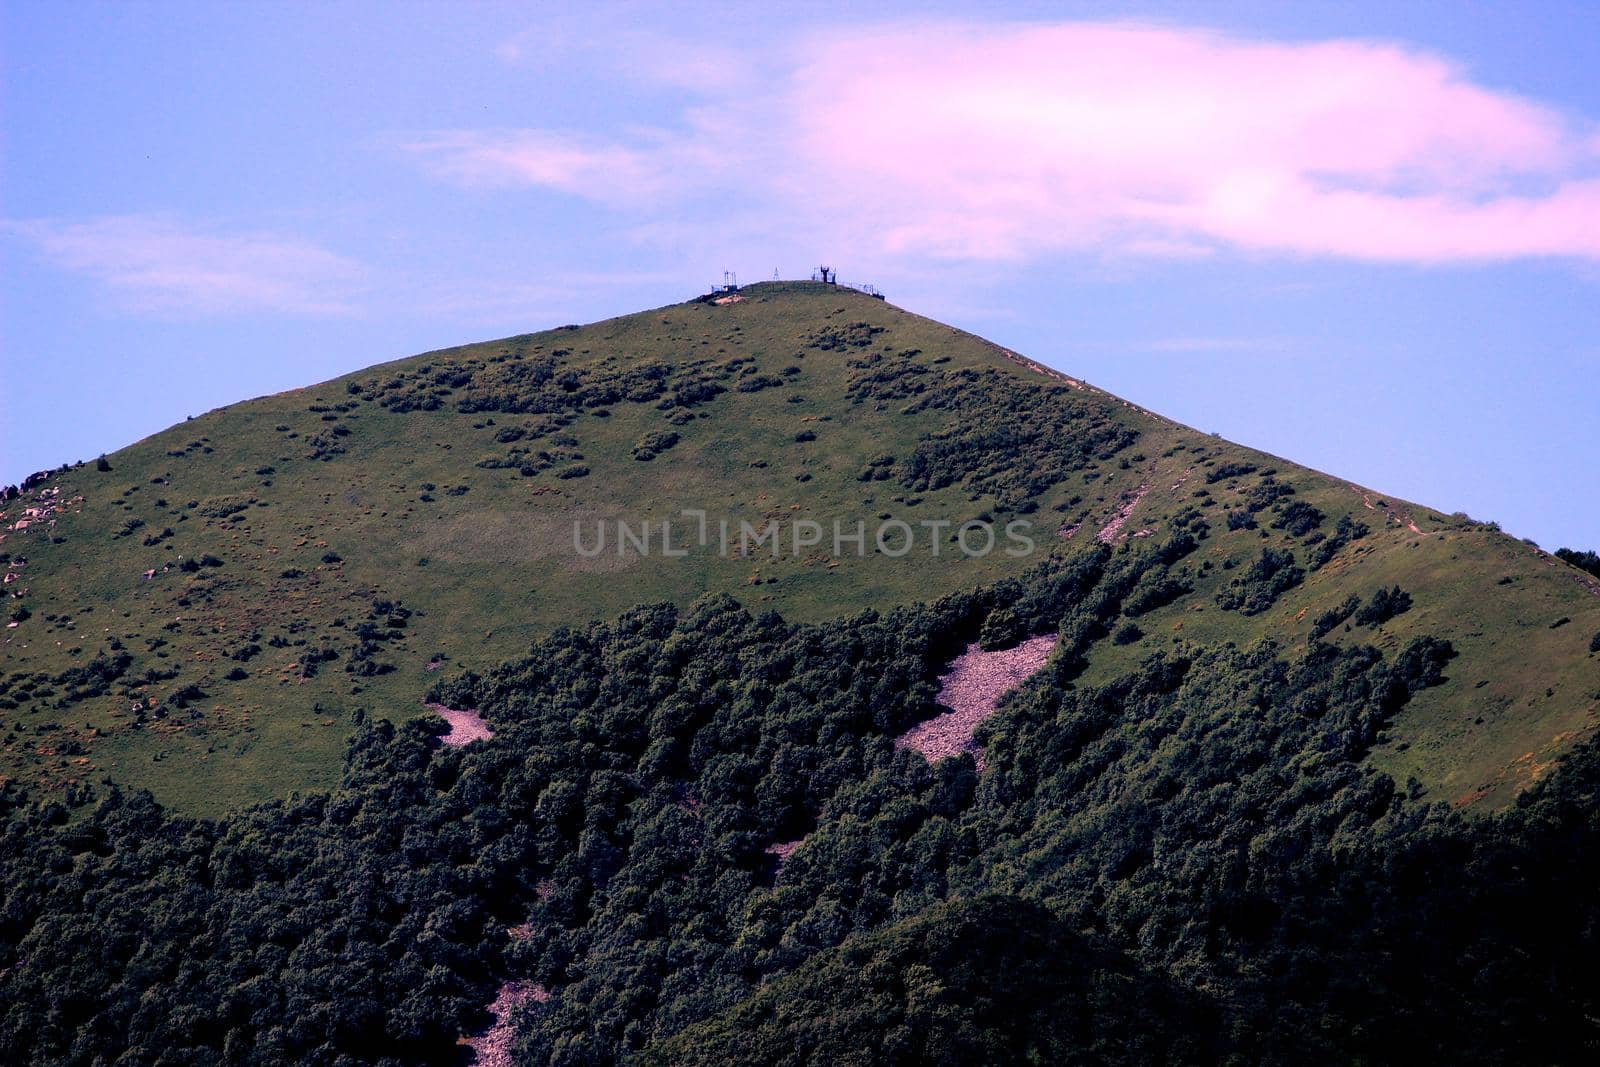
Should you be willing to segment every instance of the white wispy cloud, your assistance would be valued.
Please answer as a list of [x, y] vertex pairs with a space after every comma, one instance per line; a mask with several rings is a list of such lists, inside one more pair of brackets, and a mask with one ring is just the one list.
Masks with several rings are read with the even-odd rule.
[[1136, 345], [1137, 350], [1164, 354], [1247, 353], [1262, 353], [1292, 350], [1296, 345], [1290, 338], [1235, 336], [1189, 336], [1162, 338]]
[[660, 143], [635, 147], [604, 143], [562, 132], [522, 129], [437, 131], [403, 139], [399, 147], [419, 160], [430, 173], [468, 187], [543, 187], [611, 203], [636, 203], [653, 198], [662, 185], [664, 146]]
[[257, 231], [231, 232], [203, 229], [166, 216], [123, 215], [73, 221], [48, 219], [10, 220], [3, 228], [31, 242], [48, 262], [63, 270], [87, 276], [102, 284], [118, 301], [135, 310], [190, 315], [214, 315], [259, 312], [323, 315], [345, 314], [353, 311], [363, 270], [355, 262], [297, 237]]
[[547, 187], [616, 207], [657, 209], [672, 199], [726, 193], [763, 202], [793, 224], [859, 240], [870, 233], [879, 251], [906, 261], [922, 255], [1011, 262], [1064, 251], [1165, 258], [1202, 256], [1217, 250], [1413, 263], [1475, 262], [1546, 256], [1600, 260], [1600, 139], [1595, 120], [1479, 83], [1445, 57], [1408, 47], [1364, 40], [1272, 42], [1169, 26], [1086, 22], [1011, 24], [927, 21], [845, 28], [742, 61], [769, 73], [763, 84], [710, 76], [718, 58], [675, 55], [676, 44], [626, 46], [631, 64], [669, 82], [675, 69], [699, 90], [677, 129], [582, 140], [544, 129], [438, 131], [411, 145], [425, 167], [462, 184]]

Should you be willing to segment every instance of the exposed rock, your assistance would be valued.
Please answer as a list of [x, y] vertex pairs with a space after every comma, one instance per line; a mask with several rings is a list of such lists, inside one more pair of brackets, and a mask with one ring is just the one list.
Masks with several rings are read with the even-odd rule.
[[464, 745], [476, 740], [488, 739], [494, 734], [476, 710], [451, 709], [439, 704], [427, 704], [429, 709], [443, 718], [450, 724], [451, 729], [447, 733], [440, 736], [440, 741], [446, 745], [457, 746]]
[[511, 1018], [513, 1010], [530, 1003], [542, 1003], [548, 1001], [549, 993], [539, 984], [521, 981], [510, 981], [501, 986], [495, 999], [487, 1008], [496, 1020], [481, 1034], [466, 1038], [464, 1043], [474, 1049], [477, 1067], [516, 1067], [510, 1051], [515, 1033]]
[[1043, 635], [1029, 639], [1010, 649], [985, 652], [974, 641], [940, 678], [941, 687], [936, 698], [938, 703], [949, 710], [912, 728], [896, 740], [897, 746], [915, 749], [932, 763], [968, 751], [973, 752], [980, 772], [984, 767], [982, 752], [972, 738], [976, 727], [994, 712], [1000, 699], [1043, 667], [1056, 642], [1056, 635]]

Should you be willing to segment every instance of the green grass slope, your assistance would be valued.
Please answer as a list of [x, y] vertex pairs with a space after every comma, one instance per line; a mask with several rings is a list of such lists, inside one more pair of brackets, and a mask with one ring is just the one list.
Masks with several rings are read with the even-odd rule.
[[[706, 591], [728, 591], [752, 608], [812, 621], [939, 596], [1019, 573], [1042, 558], [1189, 529], [1201, 549], [1146, 591], [1115, 642], [1098, 645], [1087, 677], [1113, 677], [1166, 641], [1304, 644], [1318, 620], [1356, 598], [1359, 607], [1325, 632], [1393, 650], [1422, 632], [1451, 640], [1460, 652], [1447, 683], [1417, 697], [1372, 757], [1386, 771], [1460, 804], [1502, 805], [1597, 724], [1600, 660], [1587, 650], [1600, 625], [1600, 597], [1587, 575], [1485, 526], [1410, 504], [1180, 426], [972, 336], [852, 291], [807, 282], [752, 285], [734, 302], [695, 301], [601, 322], [434, 352], [204, 414], [94, 463], [60, 471], [5, 503], [1, 526], [9, 621], [0, 644], [0, 774], [45, 790], [73, 791], [105, 780], [152, 789], [163, 802], [200, 814], [333, 783], [358, 708], [396, 718], [420, 713], [433, 681], [520, 655], [537, 636], [651, 601], [689, 602]], [[918, 530], [918, 549], [900, 557], [823, 545], [778, 557], [718, 550], [715, 520], [754, 525], [812, 519], [824, 528], [901, 519]], [[574, 549], [574, 522], [591, 538], [597, 522], [674, 521], [675, 538], [693, 529], [686, 509], [711, 516], [709, 544], [673, 543], [683, 556], [615, 550], [588, 559]], [[1035, 553], [965, 557], [942, 528], [936, 557], [924, 521], [1031, 522]], [[1374, 619], [1373, 595], [1399, 585], [1409, 608]]]

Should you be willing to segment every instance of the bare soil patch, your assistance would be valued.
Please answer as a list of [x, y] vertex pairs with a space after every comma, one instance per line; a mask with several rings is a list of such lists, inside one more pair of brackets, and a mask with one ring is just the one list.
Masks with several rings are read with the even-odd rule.
[[985, 652], [975, 641], [952, 662], [948, 671], [940, 677], [941, 686], [936, 699], [947, 711], [912, 728], [896, 740], [897, 746], [917, 750], [931, 763], [965, 752], [973, 752], [980, 772], [984, 767], [982, 751], [972, 738], [976, 727], [994, 712], [1000, 699], [1043, 667], [1056, 642], [1056, 635], [1043, 635], [1029, 639], [1010, 649]]
[[487, 739], [493, 736], [492, 731], [476, 710], [452, 709], [440, 704], [428, 704], [424, 705], [448, 722], [451, 728], [447, 733], [440, 736], [440, 740], [444, 745], [459, 746], [478, 740]]
[[549, 999], [549, 993], [539, 984], [521, 981], [510, 981], [501, 986], [495, 999], [488, 1009], [496, 1020], [481, 1034], [467, 1038], [463, 1041], [475, 1051], [474, 1062], [480, 1067], [516, 1067], [511, 1052], [515, 1031], [511, 1021], [513, 1010], [530, 1003], [543, 1003]]
[[1097, 540], [1105, 544], [1110, 544], [1115, 541], [1135, 509], [1145, 496], [1150, 492], [1151, 486], [1147, 483], [1138, 487], [1124, 504], [1098, 532]]

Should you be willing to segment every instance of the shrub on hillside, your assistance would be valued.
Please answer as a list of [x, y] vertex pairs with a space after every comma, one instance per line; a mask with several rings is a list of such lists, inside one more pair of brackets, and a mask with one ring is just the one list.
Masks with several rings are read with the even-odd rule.
[[1130, 618], [1142, 615], [1171, 603], [1190, 591], [1192, 586], [1180, 578], [1173, 576], [1164, 566], [1147, 570], [1129, 593], [1123, 604], [1123, 612]]
[[742, 393], [753, 393], [769, 388], [784, 386], [784, 380], [778, 376], [756, 374], [741, 379], [736, 387], [736, 391]]
[[1332, 559], [1338, 552], [1351, 543], [1364, 537], [1370, 532], [1370, 528], [1364, 523], [1352, 519], [1348, 516], [1342, 516], [1337, 522], [1334, 535], [1318, 543], [1311, 552], [1309, 560], [1309, 569], [1314, 571], [1319, 569]]
[[657, 455], [675, 446], [680, 440], [678, 433], [670, 431], [654, 431], [647, 434], [633, 447], [632, 453], [635, 460], [646, 461], [654, 459]]
[[1250, 566], [1243, 576], [1233, 579], [1228, 588], [1219, 592], [1215, 598], [1223, 610], [1235, 610], [1245, 615], [1255, 615], [1267, 610], [1282, 593], [1300, 584], [1306, 572], [1295, 564], [1295, 557], [1291, 552], [1264, 547], [1260, 555]]
[[1308, 639], [1313, 642], [1320, 639], [1351, 617], [1360, 607], [1360, 597], [1352, 593], [1341, 605], [1319, 615], [1314, 622]]
[[1217, 466], [1206, 473], [1205, 480], [1207, 484], [1213, 484], [1230, 478], [1239, 477], [1253, 473], [1258, 469], [1256, 464], [1236, 462], [1230, 462]]
[[1253, 514], [1265, 509], [1284, 497], [1295, 495], [1295, 491], [1292, 486], [1280, 482], [1270, 475], [1265, 475], [1246, 498], [1246, 509]]
[[1358, 625], [1367, 626], [1379, 625], [1409, 610], [1412, 605], [1412, 598], [1397, 585], [1387, 589], [1379, 589], [1367, 604], [1355, 614], [1354, 620]]
[[1291, 537], [1303, 537], [1319, 527], [1326, 517], [1322, 511], [1302, 501], [1295, 500], [1283, 505], [1278, 520], [1272, 524], [1274, 528], [1283, 530]]

